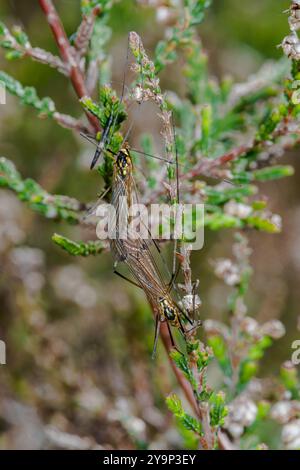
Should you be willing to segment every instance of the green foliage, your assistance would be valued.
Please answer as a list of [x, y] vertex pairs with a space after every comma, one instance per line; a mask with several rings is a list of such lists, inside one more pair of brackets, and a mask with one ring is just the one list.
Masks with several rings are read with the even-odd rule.
[[110, 10], [112, 6], [113, 2], [112, 0], [81, 0], [81, 10], [83, 15], [87, 15], [90, 14], [95, 7], [99, 7], [100, 12], [98, 14], [102, 14]]
[[279, 166], [274, 166], [260, 169], [253, 172], [254, 179], [258, 181], [263, 181], [274, 180], [282, 178], [288, 176], [292, 176], [294, 173], [294, 168], [288, 165], [277, 165]]
[[273, 342], [271, 338], [266, 336], [256, 341], [248, 350], [247, 357], [242, 361], [240, 365], [239, 376], [239, 381], [238, 388], [243, 389], [246, 384], [256, 375], [259, 367], [259, 362], [264, 356], [266, 349], [270, 347]]
[[80, 219], [80, 204], [75, 200], [65, 196], [51, 195], [44, 190], [38, 183], [31, 179], [22, 180], [21, 176], [16, 169], [13, 163], [2, 156], [0, 159], [0, 187], [7, 188], [15, 192], [18, 197], [21, 201], [27, 202], [30, 208], [47, 218], [59, 220], [65, 220], [70, 223], [78, 223]]
[[169, 395], [166, 399], [166, 403], [169, 409], [183, 426], [186, 430], [193, 431], [200, 436], [202, 436], [202, 426], [200, 422], [196, 419], [190, 415], [185, 412], [182, 406], [181, 400], [179, 398], [175, 393]]
[[[85, 97], [80, 100], [84, 108], [98, 118], [104, 133], [99, 132], [97, 136], [99, 141], [106, 132], [106, 143], [110, 143], [107, 146], [111, 152], [116, 153], [118, 152], [123, 141], [122, 135], [119, 131], [122, 122], [126, 119], [127, 115], [125, 111], [124, 104], [120, 102], [115, 91], [108, 86], [104, 86], [100, 88], [100, 99], [99, 103], [95, 103], [91, 98]], [[99, 168], [99, 172], [104, 179], [106, 187], [110, 187], [113, 168], [113, 159], [110, 152], [104, 152], [104, 159], [103, 163]]]
[[[122, 122], [126, 119], [127, 115], [125, 111], [124, 104], [120, 102], [115, 91], [108, 86], [103, 86], [100, 90], [99, 100], [99, 104], [93, 102], [91, 98], [87, 97], [82, 98], [81, 102], [85, 109], [90, 112], [98, 118], [103, 129], [107, 128], [108, 124], [113, 124], [112, 132], [118, 131]], [[109, 134], [109, 141], [113, 136]]]
[[7, 91], [14, 95], [18, 97], [23, 105], [27, 105], [35, 108], [38, 112], [40, 117], [52, 117], [56, 111], [54, 102], [50, 97], [39, 98], [36, 91], [34, 87], [23, 86], [20, 82], [16, 80], [6, 73], [0, 70], [0, 81], [5, 84]]
[[264, 117], [260, 126], [256, 137], [257, 141], [265, 141], [272, 138], [272, 134], [280, 122], [286, 117], [288, 112], [288, 108], [287, 104], [281, 104], [276, 108], [268, 112], [267, 116]]
[[210, 145], [210, 140], [212, 132], [212, 109], [210, 105], [207, 105], [202, 107], [201, 114], [202, 130], [201, 147], [201, 151], [202, 149], [204, 156], [208, 156]]
[[22, 48], [28, 47], [29, 43], [27, 36], [21, 28], [17, 26], [13, 27], [12, 31], [10, 32], [4, 23], [0, 22], [0, 46], [7, 51], [4, 57], [8, 60], [12, 60], [16, 59], [21, 58], [24, 54], [23, 50], [16, 49], [16, 46], [22, 46]]
[[104, 249], [102, 241], [96, 241], [94, 242], [90, 241], [86, 243], [82, 242], [76, 242], [65, 237], [61, 235], [54, 233], [51, 240], [71, 255], [76, 256], [81, 256], [86, 257], [90, 255], [96, 255], [101, 253]]
[[221, 336], [215, 335], [209, 337], [208, 342], [209, 346], [212, 348], [214, 355], [223, 371], [226, 377], [227, 376], [231, 376], [232, 374], [232, 370], [230, 360], [228, 356], [228, 353], [227, 348], [225, 342]]
[[[211, 78], [208, 68], [209, 61], [199, 39], [197, 26], [202, 22], [206, 11], [211, 2], [207, 0], [185, 0], [164, 5], [173, 18], [170, 26], [156, 46], [153, 61], [149, 58], [138, 35], [130, 33], [130, 48], [136, 62], [133, 68], [138, 78], [130, 85], [133, 90], [139, 86], [145, 100], [152, 100], [158, 106], [161, 128], [167, 155], [174, 153], [171, 112], [176, 120], [176, 141], [183, 188], [183, 198], [205, 202], [205, 226], [213, 230], [231, 229], [243, 231], [250, 228], [269, 233], [280, 232], [278, 217], [267, 210], [268, 205], [254, 183], [274, 180], [293, 175], [293, 167], [285, 165], [273, 165], [272, 143], [277, 145], [279, 152], [298, 144], [297, 134], [289, 124], [295, 124], [300, 113], [300, 106], [292, 102], [293, 80], [299, 79], [299, 61], [292, 60], [291, 78], [286, 79], [287, 61], [279, 61], [265, 79], [249, 77], [243, 86], [235, 86], [231, 78], [219, 79]], [[258, 372], [259, 363], [273, 339], [266, 335], [256, 336], [242, 329], [242, 322], [247, 320], [245, 299], [251, 273], [247, 251], [242, 237], [238, 236], [239, 249], [244, 248], [244, 254], [235, 260], [236, 280], [230, 284], [224, 274], [224, 281], [233, 287], [228, 303], [228, 323], [208, 334], [208, 348], [195, 338], [187, 341], [185, 355], [174, 349], [170, 357], [191, 387], [201, 420], [186, 413], [178, 396], [173, 393], [166, 398], [167, 405], [185, 431], [192, 432], [200, 442], [208, 436], [206, 426], [210, 427], [212, 448], [216, 446], [217, 436], [228, 412], [226, 402], [240, 393]], [[106, 150], [98, 172], [104, 179], [106, 187], [110, 186], [113, 167], [112, 153], [117, 153], [123, 140], [121, 125], [127, 118], [127, 99], [120, 101], [115, 90], [106, 84], [110, 76], [110, 64], [107, 45], [112, 32], [108, 22], [114, 0], [81, 0], [82, 23], [72, 37], [72, 44], [79, 57], [77, 65], [85, 85], [90, 81], [90, 73], [95, 67], [97, 84], [93, 93], [87, 85], [91, 97], [85, 96], [80, 100], [84, 110], [96, 117], [101, 129], [95, 137], [99, 140], [106, 134]], [[11, 190], [33, 210], [48, 218], [75, 223], [81, 223], [84, 205], [66, 196], [51, 195], [32, 179], [23, 179], [11, 161], [0, 158], [0, 186]], [[5, 72], [0, 72], [0, 81], [4, 83], [8, 92], [18, 97], [21, 103], [37, 110], [40, 117], [56, 117], [56, 104], [48, 97], [40, 98], [35, 88], [23, 85]], [[5, 51], [5, 57], [9, 60], [25, 57], [32, 49], [26, 33], [19, 27], [8, 28], [0, 22], [0, 45]], [[174, 93], [165, 94], [160, 83], [159, 72], [179, 59], [185, 82], [185, 92], [178, 96]], [[55, 233], [52, 241], [72, 256], [98, 255], [105, 249], [100, 241], [77, 242]], [[281, 383], [294, 400], [299, 399], [299, 384], [296, 368], [283, 367], [281, 371]], [[145, 165], [147, 173], [145, 186], [155, 195], [163, 184], [158, 177], [161, 164], [149, 158]], [[223, 374], [223, 388], [226, 394], [212, 390], [208, 384], [208, 368], [214, 356]], [[253, 427], [249, 427], [245, 433], [250, 435], [258, 424], [267, 417], [271, 406], [261, 400]], [[36, 47], [35, 53], [42, 53], [43, 61], [61, 71], [62, 60]], [[82, 25], [93, 24], [81, 52], [76, 44]], [[153, 153], [154, 146], [151, 138], [145, 134], [142, 140], [142, 148], [149, 153]], [[170, 166], [166, 172], [172, 182], [175, 178], [174, 167]], [[72, 122], [71, 129], [82, 130], [82, 123], [74, 125], [72, 116], [67, 116]], [[138, 447], [147, 444], [129, 432]], [[224, 179], [232, 181], [233, 185], [214, 184]], [[203, 182], [203, 176], [213, 178], [214, 182]], [[69, 77], [68, 63], [64, 74]]]
[[281, 380], [285, 387], [290, 393], [291, 391], [292, 398], [296, 400], [297, 398], [299, 401], [300, 395], [300, 382], [299, 380], [297, 368], [293, 366], [289, 363], [290, 364], [283, 364], [280, 371], [280, 376]]
[[218, 392], [220, 393], [212, 393], [209, 400], [211, 406], [210, 409], [210, 422], [213, 427], [220, 426], [224, 425], [224, 420], [228, 413], [228, 409], [225, 403], [225, 396], [223, 392]]
[[197, 387], [197, 383], [193, 373], [190, 367], [189, 366], [187, 357], [178, 351], [177, 350], [173, 350], [170, 355], [172, 359], [175, 363], [177, 367], [181, 370], [187, 379], [191, 384], [195, 391]]
[[210, 5], [211, 1], [207, 0], [185, 0], [184, 5], [184, 10], [183, 15], [181, 14], [178, 19], [178, 23], [171, 29], [168, 39], [159, 42], [156, 47], [155, 54], [155, 69], [158, 74], [167, 64], [174, 62], [177, 58], [177, 49], [181, 47], [188, 49], [193, 41], [194, 33], [194, 27], [200, 23], [201, 23], [204, 17], [205, 11]]

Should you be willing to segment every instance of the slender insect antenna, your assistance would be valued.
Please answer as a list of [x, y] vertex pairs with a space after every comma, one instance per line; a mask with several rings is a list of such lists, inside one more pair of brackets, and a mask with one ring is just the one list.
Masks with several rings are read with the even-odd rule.
[[[177, 204], [176, 213], [176, 222], [177, 220], [177, 211], [179, 207], [180, 202], [179, 183], [179, 170], [178, 157], [178, 153], [176, 141], [176, 132], [173, 111], [171, 115], [173, 134], [173, 143], [175, 151], [175, 159], [176, 181], [176, 200]], [[176, 236], [174, 241], [173, 262], [173, 270], [172, 268], [173, 276], [176, 272], [176, 255], [178, 243]], [[175, 285], [176, 277], [175, 275], [174, 282], [174, 287]], [[178, 269], [177, 274], [180, 273]]]
[[171, 117], [172, 121], [173, 135], [173, 139], [175, 151], [175, 155], [176, 175], [176, 189], [177, 195], [176, 193], [177, 204], [181, 203], [180, 202], [179, 183], [179, 170], [178, 151], [176, 141], [176, 130], [174, 120], [174, 116], [173, 111]]
[[151, 157], [151, 158], [166, 162], [166, 163], [170, 164], [174, 164], [175, 163], [171, 161], [162, 157], [155, 155], [149, 154], [151, 153], [144, 152], [134, 148], [131, 148], [131, 150], [137, 153], [142, 155]]
[[90, 134], [86, 134], [82, 132], [80, 132], [80, 136], [87, 140], [89, 142], [96, 146], [98, 145], [98, 142], [94, 136]]

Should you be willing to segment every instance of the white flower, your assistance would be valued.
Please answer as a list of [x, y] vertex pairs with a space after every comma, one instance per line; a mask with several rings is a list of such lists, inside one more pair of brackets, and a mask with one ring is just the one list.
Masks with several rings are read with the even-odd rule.
[[254, 318], [249, 317], [245, 317], [242, 322], [241, 325], [241, 327], [242, 331], [250, 335], [254, 335], [257, 331], [258, 323]]
[[282, 226], [282, 220], [281, 216], [277, 214], [273, 214], [271, 218], [271, 222], [279, 229], [277, 230], [281, 230]]
[[231, 286], [238, 284], [240, 280], [240, 276], [238, 267], [231, 260], [227, 259], [221, 259], [216, 262], [215, 267], [215, 273], [217, 276], [225, 281], [225, 283]]
[[281, 424], [284, 424], [288, 422], [290, 418], [290, 413], [292, 408], [292, 404], [288, 401], [280, 401], [275, 404], [272, 408], [270, 414], [272, 418]]
[[274, 339], [278, 339], [285, 335], [285, 328], [283, 324], [278, 320], [270, 320], [262, 325], [261, 330], [261, 334], [269, 336]]
[[156, 11], [156, 18], [158, 22], [164, 23], [168, 21], [170, 17], [170, 10], [169, 8], [164, 6], [160, 6]]
[[297, 419], [285, 425], [282, 430], [282, 439], [286, 449], [291, 450], [295, 450], [300, 449], [300, 419]]
[[247, 218], [251, 213], [252, 212], [252, 208], [246, 204], [238, 203], [234, 201], [229, 201], [224, 207], [225, 212], [229, 215], [243, 219]]
[[229, 414], [226, 419], [225, 426], [232, 435], [234, 437], [239, 437], [243, 434], [244, 428], [249, 426], [255, 421], [257, 413], [257, 406], [253, 401], [248, 398], [244, 396], [240, 396], [240, 397], [234, 400], [229, 406]]
[[202, 304], [202, 302], [199, 296], [197, 295], [188, 294], [183, 297], [182, 302], [184, 309], [188, 312], [193, 312], [194, 310], [196, 311]]

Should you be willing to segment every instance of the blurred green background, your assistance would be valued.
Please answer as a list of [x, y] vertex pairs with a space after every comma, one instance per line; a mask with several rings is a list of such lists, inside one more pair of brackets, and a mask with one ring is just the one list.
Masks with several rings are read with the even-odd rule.
[[[93, 446], [96, 442], [105, 447], [124, 448], [143, 446], [172, 448], [180, 445], [179, 435], [165, 409], [164, 398], [175, 384], [163, 351], [159, 349], [159, 359], [152, 361], [153, 323], [150, 311], [143, 294], [113, 275], [110, 253], [91, 259], [74, 260], [51, 243], [51, 234], [58, 232], [74, 239], [88, 239], [87, 231], [44, 219], [33, 213], [10, 193], [0, 190], [0, 337], [7, 343], [7, 365], [0, 368], [1, 399], [0, 448], [40, 446], [41, 436], [53, 426], [65, 432], [87, 436], [87, 445]], [[292, 341], [300, 335], [297, 326], [300, 298], [299, 288], [300, 190], [297, 153], [290, 153], [283, 161], [295, 165], [296, 174], [294, 178], [264, 185], [263, 192], [269, 199], [270, 208], [283, 216], [283, 232], [279, 235], [249, 232], [254, 273], [248, 298], [250, 315], [261, 321], [280, 317], [287, 329], [287, 335], [267, 352], [262, 369], [264, 376], [276, 372], [281, 362], [290, 358]], [[95, 200], [102, 183], [97, 173], [88, 171], [93, 148], [51, 120], [39, 120], [33, 110], [19, 105], [18, 99], [8, 96], [8, 104], [0, 107], [0, 155], [12, 159], [24, 177], [32, 177], [51, 193], [73, 196], [84, 202]], [[282, 0], [253, 0], [247, 3], [236, 0], [217, 0], [209, 10], [205, 21], [199, 30], [209, 57], [211, 74], [218, 76], [229, 75], [240, 81], [256, 72], [264, 61], [281, 58], [283, 52], [277, 46], [288, 32], [287, 19], [283, 12], [291, 2]], [[206, 232], [204, 249], [192, 255], [193, 276], [200, 278], [201, 318], [226, 319], [226, 300], [230, 290], [214, 277], [210, 261], [215, 258], [231, 256], [232, 231], [217, 233]], [[113, 9], [110, 23], [113, 33], [109, 46], [113, 59], [113, 80], [121, 82], [129, 30], [137, 30], [150, 54], [163, 33], [155, 23], [155, 10], [137, 5], [135, 1], [126, 0], [118, 3]], [[7, 63], [1, 54], [0, 67], [25, 84], [35, 86], [40, 96], [51, 96], [60, 111], [80, 117], [82, 110], [67, 80], [54, 70], [26, 59]], [[1, 0], [0, 17], [7, 25], [21, 24], [29, 35], [31, 43], [57, 54], [51, 33], [36, 1]], [[69, 36], [76, 30], [80, 17], [79, 0], [61, 0], [56, 3]], [[181, 90], [178, 74], [165, 73], [162, 78], [162, 89]], [[155, 129], [157, 119], [155, 113], [146, 119], [150, 129]], [[212, 378], [216, 383], [219, 377], [216, 371]], [[15, 426], [6, 426], [11, 420]]]

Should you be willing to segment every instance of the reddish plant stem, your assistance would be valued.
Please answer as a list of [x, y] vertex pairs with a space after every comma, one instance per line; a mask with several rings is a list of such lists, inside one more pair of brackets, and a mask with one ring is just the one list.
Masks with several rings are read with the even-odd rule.
[[176, 365], [170, 356], [170, 354], [173, 348], [170, 337], [167, 324], [162, 322], [160, 332], [163, 343], [169, 359], [170, 364], [176, 377], [178, 384], [184, 393], [191, 407], [195, 414], [200, 420], [202, 423], [204, 431], [204, 436], [200, 438], [200, 442], [203, 449], [207, 450], [212, 449], [211, 434], [209, 423], [207, 423], [207, 418], [206, 414], [202, 411], [198, 404], [190, 384], [180, 369]]
[[[39, 0], [39, 3], [46, 17], [55, 39], [60, 52], [61, 57], [68, 67], [70, 79], [77, 96], [80, 98], [87, 95], [87, 92], [83, 75], [76, 60], [71, 46], [57, 11], [53, 4], [52, 0]], [[88, 119], [94, 131], [96, 132], [100, 130], [98, 119], [94, 116], [87, 112]]]
[[[212, 448], [211, 435], [210, 425], [209, 425], [207, 413], [203, 413], [198, 404], [196, 400], [191, 386], [180, 369], [178, 369], [176, 365], [169, 355], [172, 350], [172, 345], [170, 337], [166, 323], [161, 323], [160, 333], [164, 347], [168, 356], [169, 361], [178, 383], [191, 407], [195, 414], [201, 421], [203, 425], [207, 428], [205, 433], [206, 437], [201, 439], [201, 444], [203, 449], [207, 450]], [[219, 430], [217, 435], [219, 447], [224, 450], [236, 450], [232, 444], [227, 436], [220, 430]]]
[[203, 174], [209, 174], [209, 172], [215, 168], [219, 167], [234, 160], [235, 160], [244, 154], [252, 148], [252, 146], [243, 145], [238, 147], [223, 155], [213, 160], [201, 161], [198, 166], [197, 166], [187, 174], [181, 175], [180, 179], [181, 178], [187, 179], [191, 179]]
[[172, 368], [177, 380], [187, 399], [191, 407], [197, 416], [199, 416], [199, 409], [196, 401], [190, 384], [184, 376], [181, 370], [177, 368], [173, 360], [171, 359], [170, 354], [173, 348], [168, 330], [166, 323], [161, 323], [160, 333], [162, 340], [164, 346], [170, 362]]

